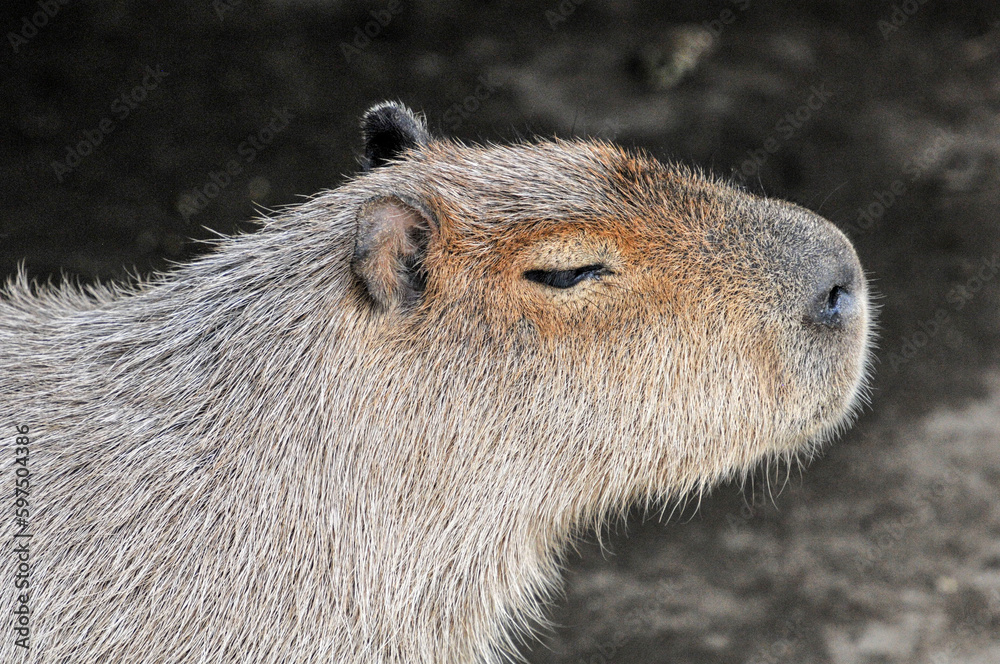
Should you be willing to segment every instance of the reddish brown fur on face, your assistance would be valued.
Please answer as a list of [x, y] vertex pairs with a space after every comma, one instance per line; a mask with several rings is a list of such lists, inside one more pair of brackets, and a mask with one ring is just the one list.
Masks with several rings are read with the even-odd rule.
[[[0, 306], [0, 410], [3, 426], [30, 426], [35, 538], [32, 651], [0, 643], [0, 660], [35, 662], [489, 662], [514, 649], [515, 634], [543, 618], [541, 600], [556, 585], [559, 556], [574, 535], [634, 503], [689, 496], [768, 457], [807, 454], [848, 420], [862, 389], [870, 329], [865, 282], [850, 243], [826, 221], [797, 206], [754, 197], [692, 171], [598, 142], [558, 141], [479, 147], [429, 139], [408, 110], [394, 106], [368, 124], [370, 172], [267, 221], [260, 233], [222, 240], [215, 252], [131, 292], [31, 289], [23, 279], [9, 285]], [[402, 133], [402, 151], [381, 133], [387, 127]]]

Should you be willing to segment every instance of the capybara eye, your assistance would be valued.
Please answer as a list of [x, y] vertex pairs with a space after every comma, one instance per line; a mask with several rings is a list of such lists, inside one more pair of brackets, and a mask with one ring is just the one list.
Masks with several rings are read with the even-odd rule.
[[577, 268], [562, 270], [529, 270], [524, 273], [525, 279], [555, 288], [565, 289], [571, 287], [588, 278], [594, 278], [608, 272], [607, 268], [601, 264], [593, 264]]

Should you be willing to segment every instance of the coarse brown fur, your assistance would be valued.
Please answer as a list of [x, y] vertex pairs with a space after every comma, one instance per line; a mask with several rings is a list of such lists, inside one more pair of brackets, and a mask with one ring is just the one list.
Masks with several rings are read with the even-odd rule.
[[[854, 311], [840, 328], [810, 324], [802, 316], [832, 259], [861, 274], [851, 245], [831, 224], [798, 206], [751, 196], [699, 173], [595, 141], [540, 141], [508, 146], [473, 146], [429, 138], [335, 189], [268, 219], [256, 233], [221, 240], [210, 254], [134, 288], [33, 287], [22, 275], [10, 283], [0, 300], [0, 412], [5, 492], [14, 485], [13, 449], [16, 424], [30, 430], [30, 651], [16, 646], [9, 610], [0, 644], [0, 662], [257, 662], [493, 662], [514, 651], [520, 634], [542, 618], [543, 601], [557, 587], [559, 558], [574, 535], [633, 505], [684, 497], [772, 457], [807, 454], [847, 422], [863, 391], [870, 330], [865, 280], [853, 277]], [[525, 271], [570, 269], [596, 263], [606, 269], [570, 288], [554, 288], [525, 278]], [[12, 607], [19, 592], [5, 572], [2, 606]]]

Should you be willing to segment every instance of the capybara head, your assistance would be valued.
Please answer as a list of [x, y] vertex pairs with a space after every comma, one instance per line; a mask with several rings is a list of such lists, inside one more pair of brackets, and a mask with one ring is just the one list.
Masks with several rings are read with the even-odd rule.
[[464, 429], [495, 420], [525, 447], [494, 458], [499, 465], [511, 454], [544, 454], [535, 461], [563, 469], [560, 476], [587, 493], [605, 490], [625, 500], [651, 494], [682, 493], [752, 464], [768, 453], [784, 455], [810, 450], [847, 422], [862, 397], [870, 331], [867, 283], [851, 243], [832, 224], [802, 207], [749, 195], [694, 171], [600, 142], [555, 141], [505, 146], [473, 147], [429, 138], [419, 119], [395, 104], [373, 108], [364, 119], [370, 172], [365, 184], [376, 193], [359, 208], [352, 268], [359, 283], [357, 308], [369, 309], [382, 346], [403, 348], [425, 359], [432, 374], [424, 380], [456, 384], [454, 406], [433, 416], [457, 418]]

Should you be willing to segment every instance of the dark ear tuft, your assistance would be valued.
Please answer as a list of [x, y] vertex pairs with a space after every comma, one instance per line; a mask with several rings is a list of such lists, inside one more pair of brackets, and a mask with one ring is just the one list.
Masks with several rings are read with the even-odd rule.
[[382, 165], [388, 161], [397, 157], [405, 150], [428, 144], [429, 136], [422, 115], [418, 115], [405, 106], [395, 102], [384, 102], [369, 109], [363, 117], [361, 124], [365, 142], [364, 170], [369, 170]]

